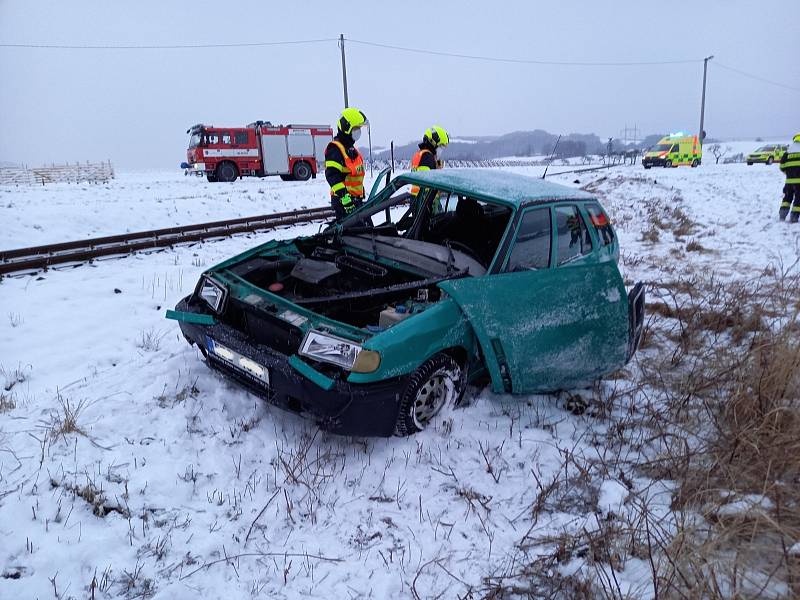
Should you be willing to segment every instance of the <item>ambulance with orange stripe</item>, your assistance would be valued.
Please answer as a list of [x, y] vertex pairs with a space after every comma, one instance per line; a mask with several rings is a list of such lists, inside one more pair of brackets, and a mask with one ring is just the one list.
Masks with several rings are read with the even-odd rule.
[[670, 168], [670, 167], [685, 166], [697, 167], [701, 164], [702, 156], [702, 146], [697, 136], [689, 136], [679, 133], [663, 137], [657, 144], [647, 150], [642, 160], [643, 168], [648, 169], [655, 166]]

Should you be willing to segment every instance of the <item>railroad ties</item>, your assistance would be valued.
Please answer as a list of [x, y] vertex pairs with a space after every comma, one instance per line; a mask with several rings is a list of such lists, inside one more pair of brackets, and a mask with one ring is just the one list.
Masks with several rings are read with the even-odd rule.
[[212, 238], [228, 237], [240, 233], [272, 229], [282, 226], [309, 223], [333, 218], [334, 214], [330, 207], [320, 207], [279, 213], [146, 231], [40, 246], [0, 251], [0, 276], [10, 273], [37, 271], [59, 264], [75, 263], [79, 264], [88, 262], [95, 258], [127, 255], [143, 250], [170, 247], [177, 244], [189, 243]]

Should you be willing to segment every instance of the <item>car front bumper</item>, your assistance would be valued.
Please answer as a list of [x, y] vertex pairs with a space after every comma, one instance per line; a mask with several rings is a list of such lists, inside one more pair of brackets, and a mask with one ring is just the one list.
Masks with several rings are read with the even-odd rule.
[[663, 167], [667, 160], [666, 158], [652, 157], [644, 157], [642, 160], [642, 166], [649, 167], [653, 166], [658, 167]]
[[[197, 345], [210, 367], [221, 372], [271, 404], [313, 420], [323, 429], [341, 435], [389, 437], [393, 435], [399, 411], [400, 396], [407, 383], [408, 375], [368, 384], [354, 384], [338, 379], [331, 379], [316, 371], [298, 356], [289, 357], [267, 346], [255, 343], [244, 334], [229, 326], [218, 322], [210, 325], [179, 320], [181, 331], [189, 343]], [[269, 383], [247, 371], [221, 358], [210, 350], [209, 339], [266, 369]], [[189, 302], [191, 297], [185, 297], [174, 309], [180, 314], [208, 315], [205, 311]]]

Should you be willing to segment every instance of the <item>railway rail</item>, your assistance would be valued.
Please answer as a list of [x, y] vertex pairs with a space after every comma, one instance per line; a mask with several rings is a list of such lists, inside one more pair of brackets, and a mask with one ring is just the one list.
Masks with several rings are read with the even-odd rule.
[[272, 229], [282, 226], [302, 224], [330, 219], [335, 215], [330, 207], [319, 207], [294, 211], [174, 227], [39, 246], [0, 251], [0, 277], [6, 274], [42, 270], [55, 265], [78, 264], [88, 262], [95, 258], [128, 255], [137, 251], [161, 248], [213, 238], [226, 237], [240, 233]]

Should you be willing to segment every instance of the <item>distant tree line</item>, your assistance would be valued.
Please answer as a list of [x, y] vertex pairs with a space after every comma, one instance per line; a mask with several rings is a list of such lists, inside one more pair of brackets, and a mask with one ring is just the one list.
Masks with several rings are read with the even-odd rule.
[[[604, 156], [609, 154], [609, 142], [594, 134], [571, 133], [560, 138], [557, 149], [555, 146], [558, 136], [543, 130], [538, 129], [531, 131], [519, 131], [499, 136], [490, 137], [486, 136], [460, 136], [449, 144], [446, 154], [447, 160], [489, 160], [507, 157], [548, 156], [553, 152], [556, 158], [562, 159], [592, 155]], [[610, 148], [612, 154], [619, 154], [634, 150], [641, 150], [657, 143], [663, 134], [652, 134], [637, 144], [624, 144], [612, 138]], [[394, 155], [396, 160], [409, 160], [418, 148], [418, 142], [395, 146]], [[388, 160], [391, 154], [387, 148], [375, 153], [375, 160]]]

